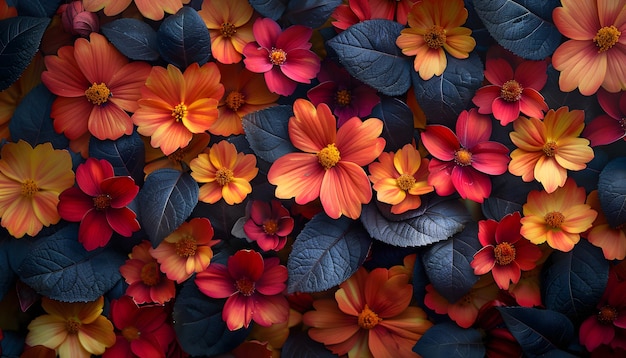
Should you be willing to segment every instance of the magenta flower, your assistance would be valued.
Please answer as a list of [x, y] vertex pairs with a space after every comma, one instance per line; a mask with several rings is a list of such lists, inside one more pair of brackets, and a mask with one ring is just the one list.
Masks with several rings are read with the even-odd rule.
[[491, 84], [477, 90], [472, 100], [475, 105], [479, 107], [478, 112], [482, 114], [493, 114], [503, 126], [516, 120], [521, 112], [528, 116], [540, 119], [544, 116], [543, 111], [549, 110], [543, 96], [539, 92], [544, 86], [547, 80], [547, 61], [523, 61], [514, 71], [509, 62], [500, 58], [491, 58], [486, 61], [485, 77]]
[[434, 158], [430, 162], [428, 184], [434, 186], [438, 195], [447, 196], [457, 191], [462, 197], [481, 203], [489, 196], [491, 189], [491, 181], [487, 175], [500, 175], [507, 171], [507, 166], [510, 160], [507, 147], [500, 143], [488, 141], [492, 130], [491, 120], [488, 116], [479, 114], [475, 108], [468, 111], [464, 111], [459, 115], [456, 125], [456, 135], [448, 128], [442, 125], [428, 125], [421, 135], [422, 143]]
[[312, 29], [301, 25], [294, 25], [282, 31], [278, 23], [269, 18], [258, 18], [253, 25], [253, 32], [256, 42], [249, 43], [243, 48], [244, 62], [247, 69], [256, 73], [264, 73], [265, 81], [270, 91], [284, 96], [291, 95], [295, 90], [298, 83], [311, 83], [311, 79], [315, 77], [320, 69], [320, 58], [310, 50], [312, 45], [309, 41], [312, 34]]
[[353, 117], [365, 118], [371, 114], [372, 110], [380, 101], [376, 90], [364, 84], [350, 75], [345, 68], [340, 67], [335, 63], [331, 61], [325, 61], [317, 77], [320, 84], [311, 89], [307, 93], [308, 97], [314, 105], [325, 103], [329, 106], [331, 110], [338, 118], [337, 126], [339, 127], [349, 119]]
[[610, 144], [622, 138], [626, 139], [626, 92], [611, 93], [601, 88], [597, 93], [597, 98], [600, 105], [606, 113], [595, 118], [583, 129], [582, 136], [588, 139], [592, 146], [596, 146]]
[[271, 204], [261, 201], [254, 200], [250, 206], [250, 217], [244, 224], [243, 229], [247, 237], [252, 241], [256, 241], [260, 248], [265, 251], [273, 250], [278, 251], [284, 247], [287, 241], [287, 235], [290, 234], [294, 227], [294, 220], [290, 215], [288, 210], [277, 200], [272, 200]]

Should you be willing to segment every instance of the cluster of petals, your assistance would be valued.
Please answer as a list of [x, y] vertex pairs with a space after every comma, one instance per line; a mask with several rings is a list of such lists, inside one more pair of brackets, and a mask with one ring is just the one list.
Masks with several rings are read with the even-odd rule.
[[372, 19], [381, 19], [394, 20], [402, 25], [406, 25], [409, 12], [412, 6], [421, 0], [399, 0], [395, 1], [381, 0], [349, 0], [346, 4], [342, 4], [336, 7], [331, 16], [335, 20], [331, 23], [338, 31], [342, 31], [357, 23]]
[[188, 145], [175, 151], [166, 156], [160, 148], [155, 148], [150, 145], [150, 137], [140, 136], [144, 143], [145, 153], [145, 159], [144, 174], [147, 175], [158, 169], [163, 169], [167, 168], [182, 171], [188, 171], [190, 162], [194, 159], [208, 147], [211, 137], [208, 133], [201, 133], [193, 134], [192, 138]]
[[[134, 3], [141, 15], [151, 20], [157, 21], [163, 19], [165, 14], [174, 14], [183, 7], [183, 4], [187, 4], [191, 0], [134, 0]], [[87, 11], [96, 12], [102, 10], [106, 16], [114, 16], [119, 14], [129, 7], [132, 0], [83, 0], [83, 5]]]
[[160, 270], [160, 266], [157, 260], [150, 253], [151, 243], [145, 240], [134, 246], [125, 264], [120, 267], [120, 272], [129, 286], [126, 290], [125, 294], [131, 297], [138, 304], [150, 303], [163, 304], [171, 300], [175, 296], [176, 292], [175, 282], [171, 280]]
[[255, 200], [249, 204], [249, 217], [243, 225], [243, 229], [247, 238], [257, 243], [262, 250], [267, 251], [273, 250], [278, 251], [285, 247], [287, 241], [287, 237], [292, 231], [294, 227], [294, 220], [290, 215], [289, 211], [277, 200], [273, 200], [269, 203], [263, 201]]
[[584, 129], [582, 133], [583, 137], [589, 139], [591, 147], [610, 144], [623, 138], [626, 142], [626, 91], [615, 93], [611, 93], [601, 88], [597, 93], [596, 97], [601, 107], [605, 113], [594, 118]]
[[591, 229], [587, 232], [584, 235], [590, 243], [602, 249], [604, 256], [607, 260], [623, 260], [626, 256], [626, 225], [614, 227], [609, 224], [602, 208], [597, 190], [593, 190], [587, 197], [587, 204], [594, 210], [598, 212], [598, 216], [592, 225]]

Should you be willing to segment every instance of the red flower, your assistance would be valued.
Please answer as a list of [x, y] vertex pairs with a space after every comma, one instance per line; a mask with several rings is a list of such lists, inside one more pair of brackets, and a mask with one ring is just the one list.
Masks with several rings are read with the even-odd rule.
[[120, 272], [129, 286], [126, 291], [126, 295], [130, 296], [137, 304], [150, 303], [164, 304], [175, 296], [176, 290], [173, 280], [168, 279], [165, 274], [160, 271], [160, 267], [156, 259], [151, 256], [149, 252], [151, 245], [149, 241], [144, 240], [133, 248], [128, 260], [120, 268]]
[[103, 159], [88, 158], [85, 163], [79, 165], [76, 171], [76, 181], [79, 186], [67, 189], [60, 194], [58, 208], [59, 213], [63, 219], [73, 222], [80, 222], [78, 239], [88, 251], [107, 245], [114, 231], [126, 237], [130, 237], [132, 233], [139, 230], [140, 226], [135, 213], [127, 207], [138, 193], [139, 188], [131, 177], [125, 176], [115, 176], [112, 165], [107, 161]]
[[622, 138], [626, 139], [626, 91], [611, 93], [601, 88], [597, 93], [597, 98], [600, 105], [606, 113], [595, 118], [583, 129], [582, 136], [590, 141], [592, 147], [595, 146], [610, 144]]
[[247, 237], [251, 240], [256, 241], [260, 248], [265, 251], [273, 250], [278, 251], [284, 247], [287, 241], [287, 235], [290, 234], [294, 227], [294, 219], [289, 215], [289, 211], [277, 200], [272, 200], [271, 204], [256, 200], [251, 203], [250, 210], [250, 217], [244, 224], [243, 229]]

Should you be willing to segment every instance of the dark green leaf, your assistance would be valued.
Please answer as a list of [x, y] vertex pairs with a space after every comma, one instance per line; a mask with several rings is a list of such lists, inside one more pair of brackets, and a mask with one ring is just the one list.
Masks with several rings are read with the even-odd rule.
[[455, 357], [462, 358], [483, 358], [485, 355], [485, 347], [482, 341], [482, 337], [481, 332], [474, 328], [466, 329], [462, 328], [453, 323], [447, 322], [437, 324], [427, 330], [414, 347], [413, 351], [424, 357], [442, 357], [451, 358]]
[[211, 45], [209, 32], [204, 22], [196, 10], [187, 6], [183, 6], [177, 13], [166, 18], [161, 24], [157, 32], [157, 44], [159, 52], [165, 61], [174, 65], [183, 70], [191, 64], [196, 62], [201, 66], [205, 64], [211, 56]]
[[145, 149], [144, 143], [135, 130], [130, 136], [123, 136], [116, 140], [99, 140], [96, 138], [91, 138], [89, 142], [89, 156], [98, 159], [105, 159], [113, 165], [115, 175], [122, 176], [131, 176], [140, 187], [144, 181]]
[[293, 113], [292, 106], [288, 105], [280, 105], [264, 109], [245, 115], [242, 120], [242, 125], [245, 131], [245, 136], [254, 152], [257, 156], [266, 161], [272, 163], [277, 159], [286, 154], [297, 150], [291, 143], [288, 132], [288, 123]]
[[158, 60], [159, 56], [156, 31], [149, 25], [145, 22], [132, 18], [121, 18], [108, 23], [101, 27], [102, 32], [113, 45], [123, 54], [127, 57], [133, 60], [152, 61]]
[[383, 131], [381, 136], [386, 140], [385, 151], [395, 151], [403, 147], [404, 145], [412, 142], [414, 129], [413, 116], [412, 112], [408, 106], [402, 101], [396, 98], [384, 97], [379, 104], [374, 107], [370, 116], [381, 119], [384, 124]]
[[335, 8], [341, 4], [342, 0], [301, 0], [297, 1], [289, 1], [284, 15], [290, 23], [294, 24], [303, 25], [312, 28], [316, 28], [322, 26], [327, 20], [333, 12]]
[[626, 223], [626, 157], [622, 157], [611, 160], [600, 173], [598, 185], [598, 193], [602, 209], [609, 224], [614, 228]]

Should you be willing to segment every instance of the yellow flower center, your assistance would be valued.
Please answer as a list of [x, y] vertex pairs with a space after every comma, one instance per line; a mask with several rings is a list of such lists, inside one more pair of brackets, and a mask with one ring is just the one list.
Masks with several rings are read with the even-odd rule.
[[25, 197], [32, 198], [39, 190], [38, 186], [37, 185], [34, 180], [28, 179], [21, 184], [21, 195]]
[[318, 160], [321, 165], [327, 170], [335, 166], [341, 159], [339, 151], [334, 143], [331, 143], [317, 153]]
[[245, 296], [250, 296], [254, 293], [255, 289], [255, 283], [247, 278], [243, 278], [239, 279], [235, 282], [235, 286], [239, 293], [240, 293]]
[[285, 63], [287, 59], [287, 55], [286, 52], [281, 49], [272, 48], [272, 49], [269, 55], [270, 62], [274, 65], [281, 65]]
[[507, 265], [514, 261], [516, 257], [516, 251], [514, 246], [507, 242], [503, 242], [496, 245], [494, 251], [495, 260], [497, 264], [502, 265]]
[[65, 326], [66, 329], [68, 333], [69, 334], [74, 335], [72, 334], [77, 334], [81, 326], [81, 322], [76, 318], [72, 317], [66, 321]]
[[466, 149], [462, 148], [455, 152], [454, 159], [455, 163], [460, 166], [467, 166], [471, 164], [472, 158], [472, 153]]
[[366, 304], [362, 312], [358, 316], [358, 324], [361, 328], [369, 330], [373, 328], [382, 321], [382, 318], [379, 318], [379, 316], [369, 308], [367, 304]]
[[179, 103], [179, 104], [175, 106], [171, 113], [172, 117], [177, 121], [175, 122], [179, 122], [183, 120], [187, 114], [187, 108], [185, 104], [181, 103]]
[[195, 238], [191, 236], [185, 236], [177, 242], [176, 241], [175, 247], [175, 251], [178, 256], [183, 257], [187, 257], [194, 256], [196, 252], [197, 248], [197, 244]]
[[560, 228], [563, 223], [565, 219], [564, 215], [562, 213], [558, 212], [548, 212], [544, 217], [544, 219], [546, 223], [549, 227], [555, 229]]
[[349, 90], [344, 89], [342, 90], [337, 91], [336, 96], [336, 103], [340, 106], [345, 107], [343, 106], [348, 106], [351, 102], [351, 94]]
[[245, 103], [244, 100], [244, 95], [241, 93], [237, 91], [231, 91], [227, 96], [225, 100], [226, 106], [230, 109], [234, 111], [236, 111]]
[[143, 283], [147, 286], [153, 286], [157, 285], [160, 281], [160, 274], [159, 269], [156, 262], [151, 262], [144, 265], [141, 270], [140, 276]]
[[103, 83], [98, 84], [94, 82], [85, 92], [85, 96], [89, 102], [95, 105], [101, 105], [107, 102], [110, 97], [112, 97], [112, 94], [108, 87]]
[[103, 210], [110, 207], [111, 199], [112, 199], [110, 195], [106, 194], [101, 194], [93, 198], [93, 203], [96, 210]]
[[234, 180], [233, 171], [227, 168], [221, 168], [219, 169], [218, 169], [215, 175], [216, 180], [220, 186], [224, 186], [233, 181]]
[[141, 334], [141, 333], [136, 327], [132, 326], [129, 326], [122, 329], [122, 335], [126, 340], [130, 342], [139, 338]]
[[597, 34], [594, 36], [593, 41], [598, 48], [599, 53], [606, 51], [615, 45], [618, 41], [621, 33], [615, 26], [611, 25], [612, 26], [606, 26], [598, 30]]
[[442, 47], [446, 42], [446, 29], [438, 25], [434, 25], [429, 29], [428, 29], [424, 35], [424, 40], [429, 48], [434, 49], [438, 49]]
[[503, 84], [501, 89], [500, 96], [503, 99], [508, 102], [515, 102], [520, 100], [522, 95], [523, 89], [521, 85], [517, 81], [513, 80], [509, 80]]
[[549, 141], [543, 145], [543, 151], [547, 157], [553, 157], [558, 151], [558, 145], [553, 141]]
[[273, 220], [269, 219], [271, 220], [266, 220], [263, 224], [263, 228], [264, 232], [270, 235], [271, 235], [275, 234], [278, 230], [278, 222], [275, 220]]
[[228, 38], [232, 37], [236, 32], [237, 31], [235, 26], [227, 21], [220, 26], [220, 31], [222, 36]]
[[405, 173], [405, 174], [400, 175], [396, 180], [397, 185], [401, 190], [406, 191], [412, 189], [416, 182], [415, 178], [411, 175], [409, 175]]
[[606, 305], [599, 310], [596, 317], [598, 322], [605, 325], [611, 325], [618, 315], [618, 312], [614, 307]]

